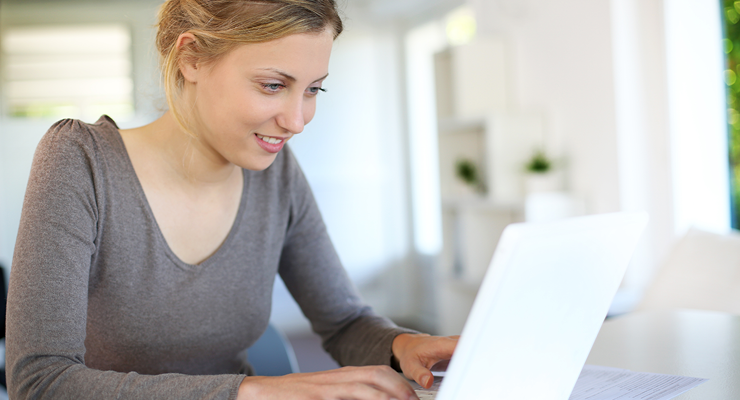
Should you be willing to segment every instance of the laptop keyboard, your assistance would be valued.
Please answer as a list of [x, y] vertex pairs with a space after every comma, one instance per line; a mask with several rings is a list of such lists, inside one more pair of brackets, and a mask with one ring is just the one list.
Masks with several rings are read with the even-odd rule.
[[414, 382], [410, 382], [414, 388], [416, 393], [420, 400], [433, 400], [436, 396], [440, 385], [442, 381], [442, 377], [435, 377], [433, 385], [428, 389], [426, 389]]

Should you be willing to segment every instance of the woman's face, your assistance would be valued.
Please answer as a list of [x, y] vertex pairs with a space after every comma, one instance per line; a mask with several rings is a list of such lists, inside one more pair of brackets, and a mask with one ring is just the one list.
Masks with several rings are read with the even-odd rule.
[[195, 132], [205, 152], [217, 162], [228, 162], [250, 170], [262, 170], [271, 165], [277, 154], [292, 136], [301, 132], [306, 124], [314, 117], [316, 106], [316, 97], [327, 74], [333, 36], [329, 29], [319, 34], [296, 34], [268, 42], [241, 45], [211, 65], [197, 64], [181, 68], [186, 81], [184, 97], [194, 104]]

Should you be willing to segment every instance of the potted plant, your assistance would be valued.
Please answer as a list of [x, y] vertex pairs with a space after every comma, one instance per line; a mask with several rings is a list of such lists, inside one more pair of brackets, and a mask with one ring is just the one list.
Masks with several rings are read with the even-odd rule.
[[485, 190], [478, 168], [474, 162], [469, 159], [463, 158], [456, 161], [455, 166], [455, 174], [459, 182], [461, 182], [463, 187], [463, 191], [469, 193], [483, 193]]
[[542, 149], [536, 149], [531, 157], [525, 165], [525, 190], [527, 194], [533, 193], [550, 192], [558, 191], [562, 190], [562, 184], [560, 174], [556, 173], [553, 162]]

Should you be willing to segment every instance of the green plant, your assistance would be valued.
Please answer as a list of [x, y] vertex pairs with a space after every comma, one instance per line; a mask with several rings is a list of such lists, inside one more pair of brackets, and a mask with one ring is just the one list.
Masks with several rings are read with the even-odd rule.
[[538, 149], [534, 153], [530, 160], [526, 163], [525, 167], [528, 172], [534, 173], [538, 173], [543, 174], [549, 172], [552, 168], [552, 162], [546, 155], [543, 151]]
[[466, 159], [461, 159], [456, 162], [455, 168], [457, 177], [466, 183], [472, 186], [476, 186], [480, 185], [480, 179], [478, 171], [476, 166], [472, 160]]

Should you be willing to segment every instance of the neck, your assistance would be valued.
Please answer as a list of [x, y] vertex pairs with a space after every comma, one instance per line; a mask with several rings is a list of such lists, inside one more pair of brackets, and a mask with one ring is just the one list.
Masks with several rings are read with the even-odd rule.
[[228, 161], [212, 148], [197, 138], [192, 136], [183, 130], [168, 110], [161, 118], [144, 127], [146, 140], [156, 149], [167, 169], [181, 179], [196, 186], [207, 185], [217, 185], [232, 180], [235, 173], [240, 172], [240, 168]]

